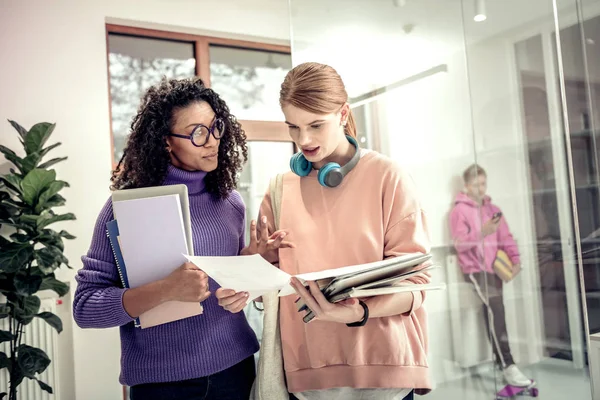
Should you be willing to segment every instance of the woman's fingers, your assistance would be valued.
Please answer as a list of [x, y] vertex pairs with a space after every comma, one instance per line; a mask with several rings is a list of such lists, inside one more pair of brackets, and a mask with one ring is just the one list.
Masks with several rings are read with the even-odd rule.
[[280, 247], [283, 241], [287, 234], [284, 231], [276, 236], [272, 235], [267, 243], [267, 249], [270, 250], [276, 249]]
[[227, 310], [232, 313], [237, 313], [243, 310], [246, 305], [248, 301], [248, 294], [246, 293], [243, 297], [230, 304], [229, 305], [224, 307]]
[[310, 292], [312, 296], [319, 305], [322, 310], [326, 310], [327, 309], [332, 305], [326, 298], [319, 288], [318, 284], [314, 281], [310, 281], [309, 284]]
[[219, 298], [219, 305], [227, 309], [235, 303], [243, 299], [245, 301], [247, 300], [248, 296], [248, 294], [244, 292], [239, 292], [232, 296], [230, 296]]
[[268, 241], [269, 237], [268, 236], [268, 227], [267, 220], [266, 216], [262, 216], [260, 222], [259, 231], [259, 239], [261, 243], [266, 245]]
[[321, 308], [319, 304], [312, 295], [306, 288], [298, 279], [294, 277], [291, 281], [292, 286], [298, 294], [302, 299], [308, 308], [312, 310], [317, 316], [322, 313]]
[[252, 220], [250, 226], [250, 246], [257, 243], [258, 239], [257, 234], [257, 224], [256, 220]]
[[280, 248], [295, 248], [293, 242], [284, 240], [289, 234], [289, 230], [278, 230], [271, 235], [267, 244], [267, 250], [274, 250]]

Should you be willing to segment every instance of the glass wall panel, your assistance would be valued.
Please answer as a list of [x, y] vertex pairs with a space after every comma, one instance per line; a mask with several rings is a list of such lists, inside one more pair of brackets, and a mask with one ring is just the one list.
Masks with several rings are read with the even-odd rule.
[[[439, 266], [432, 280], [447, 283], [447, 290], [427, 295], [430, 370], [436, 386], [430, 398], [492, 399], [509, 382], [523, 380], [508, 368], [513, 364], [549, 398], [592, 399], [589, 375], [588, 334], [600, 330], [600, 273], [596, 271], [600, 216], [598, 193], [598, 80], [593, 77], [600, 69], [596, 33], [600, 31], [600, 1], [508, 0], [467, 0], [442, 2], [430, 0], [374, 2], [366, 0], [342, 1], [291, 0], [293, 65], [312, 60], [336, 67], [346, 84], [350, 103], [358, 118], [362, 145], [384, 153], [406, 167], [418, 184], [429, 219], [432, 253]], [[492, 265], [505, 251], [515, 277], [504, 282]], [[475, 163], [481, 168], [476, 175], [487, 184], [474, 188], [472, 179], [465, 180], [462, 172]], [[459, 221], [478, 233], [476, 242], [466, 250]], [[503, 212], [497, 223], [490, 222], [497, 211]]]

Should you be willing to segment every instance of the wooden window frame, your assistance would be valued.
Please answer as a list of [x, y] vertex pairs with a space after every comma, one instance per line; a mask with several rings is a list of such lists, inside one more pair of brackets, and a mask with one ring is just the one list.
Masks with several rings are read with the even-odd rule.
[[[106, 23], [106, 37], [107, 71], [109, 67], [108, 59], [110, 51], [109, 46], [109, 34], [117, 34], [142, 38], [150, 38], [179, 41], [193, 44], [196, 61], [196, 76], [200, 77], [209, 88], [210, 86], [210, 45], [218, 45], [231, 48], [266, 51], [291, 55], [291, 50], [290, 46], [272, 44], [250, 41], [207, 36], [127, 26]], [[247, 141], [260, 141], [291, 142], [287, 127], [283, 121], [241, 120], [239, 121], [247, 136]], [[113, 168], [118, 160], [114, 160], [114, 137], [112, 129], [112, 108], [110, 90], [110, 71], [108, 71], [108, 92], [111, 144], [110, 149]]]

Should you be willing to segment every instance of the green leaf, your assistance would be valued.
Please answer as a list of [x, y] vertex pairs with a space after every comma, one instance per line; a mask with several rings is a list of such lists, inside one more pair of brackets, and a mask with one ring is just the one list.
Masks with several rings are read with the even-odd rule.
[[[0, 219], [8, 219], [12, 222], [15, 222], [13, 217], [18, 217], [22, 211], [22, 207], [14, 204], [15, 202], [11, 199], [0, 200]], [[0, 192], [5, 194], [7, 192]]]
[[38, 379], [36, 379], [41, 389], [51, 394], [53, 394], [53, 391], [52, 387]]
[[45, 234], [39, 238], [41, 243], [48, 248], [50, 248], [51, 253], [55, 255], [56, 258], [61, 259], [63, 255], [64, 249], [64, 244], [62, 238], [54, 231], [53, 231], [47, 229], [43, 231], [49, 231], [53, 233], [49, 234]]
[[44, 277], [41, 285], [39, 290], [51, 290], [58, 294], [61, 297], [67, 294], [69, 290], [69, 286], [65, 283], [58, 280], [54, 277], [54, 274]]
[[25, 295], [30, 295], [34, 294], [38, 291], [40, 287], [42, 282], [42, 276], [33, 275], [27, 276], [26, 272], [16, 274], [13, 280], [15, 288], [18, 294]]
[[18, 155], [11, 149], [3, 145], [0, 145], [0, 152], [5, 155], [9, 155], [14, 157], [18, 157]]
[[60, 262], [59, 258], [55, 252], [52, 247], [45, 247], [35, 252], [35, 258], [37, 262], [38, 267], [42, 272], [47, 273], [51, 273], [60, 266]]
[[8, 148], [2, 145], [0, 145], [0, 152], [4, 155], [7, 160], [11, 162], [20, 170], [22, 169], [22, 165], [23, 159], [16, 154], [15, 152]]
[[8, 316], [10, 312], [10, 308], [8, 304], [6, 303], [2, 303], [4, 304], [0, 304], [0, 319], [4, 318]]
[[64, 206], [66, 203], [66, 199], [60, 195], [56, 194], [46, 201], [45, 206], [45, 208], [49, 209], [53, 207], [57, 207]]
[[0, 343], [1, 343], [13, 340], [14, 339], [14, 335], [10, 332], [8, 331], [0, 330]]
[[60, 162], [64, 161], [68, 159], [68, 157], [63, 157], [59, 158], [55, 158], [43, 163], [37, 167], [41, 169], [46, 169]]
[[18, 209], [19, 213], [23, 208], [27, 208], [27, 205], [23, 202], [16, 199], [12, 197], [10, 197], [10, 193], [4, 192], [0, 192], [0, 193], [4, 193], [9, 195], [9, 197], [4, 199], [0, 200], [4, 205], [8, 205]]
[[52, 145], [47, 147], [40, 151], [40, 154], [42, 158], [50, 151], [55, 148], [61, 145], [62, 143], [60, 142], [58, 142]]
[[61, 181], [53, 181], [40, 195], [36, 207], [35, 212], [41, 212], [46, 205], [47, 202], [61, 190], [65, 187], [69, 186], [67, 182]]
[[17, 320], [25, 325], [29, 324], [35, 315], [38, 314], [41, 302], [37, 296], [28, 296], [24, 297], [22, 301], [23, 307], [21, 307], [20, 301], [14, 302], [15, 308], [15, 315]]
[[40, 374], [44, 372], [50, 364], [50, 360], [47, 355], [43, 350], [23, 344], [17, 348], [18, 359], [17, 357], [18, 363], [25, 377], [34, 378], [36, 374]]
[[21, 184], [22, 180], [20, 177], [14, 174], [10, 174], [0, 177], [1, 181], [8, 187], [19, 194], [22, 194]]
[[45, 217], [42, 215], [36, 215], [24, 214], [19, 217], [20, 221], [20, 222], [27, 223], [32, 225], [37, 226], [38, 220], [39, 220]]
[[35, 203], [40, 193], [48, 187], [52, 182], [56, 180], [56, 172], [53, 170], [49, 170], [34, 169], [27, 174], [21, 183], [21, 187], [23, 191], [23, 199], [28, 205], [33, 206]]
[[13, 241], [23, 244], [28, 243], [30, 242], [31, 238], [30, 236], [25, 234], [19, 233], [15, 233], [10, 236]]
[[3, 236], [0, 235], [0, 250], [3, 250], [6, 246], [10, 246], [12, 242], [7, 239]]
[[66, 231], [65, 230], [61, 230], [59, 233], [60, 236], [65, 239], [72, 240], [77, 238]]
[[51, 326], [55, 329], [56, 329], [58, 333], [61, 333], [63, 329], [63, 325], [61, 319], [56, 315], [50, 312], [43, 312], [36, 315], [36, 316], [44, 320]]
[[28, 155], [36, 152], [40, 152], [42, 148], [52, 133], [55, 127], [55, 124], [45, 123], [38, 123], [32, 127], [25, 137], [25, 150]]
[[25, 138], [27, 135], [27, 130], [21, 126], [21, 125], [14, 121], [10, 120], [8, 120], [8, 121], [19, 134], [22, 139], [26, 139]]
[[26, 175], [31, 171], [36, 168], [41, 159], [40, 153], [36, 152], [31, 154], [30, 154], [22, 161], [22, 165], [21, 169], [22, 173]]
[[45, 227], [56, 222], [63, 221], [71, 220], [75, 220], [76, 219], [75, 215], [71, 213], [67, 213], [67, 214], [48, 216], [47, 215], [44, 219], [38, 220], [38, 229], [40, 229]]
[[59, 233], [53, 230], [49, 229], [44, 229], [41, 234], [37, 239], [38, 241], [46, 246], [53, 246], [58, 247], [62, 252], [64, 249], [64, 245], [61, 237]]
[[10, 273], [15, 272], [26, 266], [29, 262], [33, 254], [33, 247], [29, 244], [9, 243], [11, 244], [5, 246], [0, 256], [0, 270]]
[[4, 352], [0, 352], [0, 370], [5, 368], [9, 368], [11, 363], [10, 364], [10, 360]]

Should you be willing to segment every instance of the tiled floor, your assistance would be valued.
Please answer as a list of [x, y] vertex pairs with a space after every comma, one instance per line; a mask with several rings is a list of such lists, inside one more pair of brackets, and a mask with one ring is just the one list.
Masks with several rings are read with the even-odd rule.
[[[535, 380], [539, 389], [539, 399], [548, 400], [592, 400], [589, 377], [587, 371], [574, 369], [568, 362], [557, 360], [549, 359], [522, 369], [524, 373]], [[430, 400], [494, 400], [496, 392], [501, 389], [502, 382], [499, 375], [495, 378], [491, 372], [484, 374], [477, 374], [470, 377], [441, 384], [430, 394], [426, 398]]]

